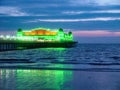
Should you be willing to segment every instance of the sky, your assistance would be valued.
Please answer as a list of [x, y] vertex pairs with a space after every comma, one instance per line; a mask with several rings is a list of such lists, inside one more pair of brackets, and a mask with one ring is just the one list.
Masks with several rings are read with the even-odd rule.
[[40, 27], [53, 29], [53, 30], [61, 28], [63, 28], [65, 32], [72, 31], [74, 36], [74, 39], [80, 42], [81, 43], [120, 43], [120, 0], [0, 0], [0, 34], [11, 34], [15, 33], [18, 28], [22, 28], [23, 30], [27, 30]]

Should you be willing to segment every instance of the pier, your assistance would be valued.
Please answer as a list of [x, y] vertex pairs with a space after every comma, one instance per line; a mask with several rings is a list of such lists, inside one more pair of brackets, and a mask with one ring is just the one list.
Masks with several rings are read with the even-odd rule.
[[73, 37], [72, 32], [67, 32], [69, 33], [64, 32], [62, 28], [59, 29], [55, 31], [51, 31], [48, 29], [40, 28], [36, 28], [38, 29], [34, 29], [27, 31], [25, 31], [21, 29], [18, 29], [17, 33], [15, 34], [17, 35], [12, 36], [8, 35], [4, 36], [5, 35], [0, 35], [0, 51], [16, 50], [29, 49], [36, 48], [40, 48], [55, 47], [62, 47], [67, 48], [75, 46], [77, 42], [73, 41]]
[[51, 48], [55, 47], [54, 48], [64, 47], [62, 48], [67, 48], [74, 47], [77, 42], [44, 42], [30, 41], [21, 41], [23, 42], [19, 41], [17, 41], [13, 40], [15, 41], [9, 40], [5, 41], [7, 40], [2, 41], [4, 40], [0, 40], [0, 51], [3, 51], [16, 50], [30, 49], [37, 48], [46, 48], [51, 47], [49, 48], [53, 47]]

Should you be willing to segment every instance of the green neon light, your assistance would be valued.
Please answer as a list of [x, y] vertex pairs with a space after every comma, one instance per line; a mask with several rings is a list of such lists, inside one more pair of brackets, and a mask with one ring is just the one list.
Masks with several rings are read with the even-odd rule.
[[[48, 35], [44, 34], [40, 35], [38, 34], [32, 35], [28, 35], [24, 34], [27, 32], [22, 30], [23, 29], [18, 29], [17, 34], [17, 38], [20, 40], [35, 40], [42, 41], [40, 40], [49, 41], [62, 41], [60, 42], [65, 41], [73, 41], [73, 37], [72, 32], [65, 33], [61, 27], [59, 30], [55, 31], [53, 31], [57, 33], [53, 35]], [[39, 28], [35, 28], [37, 29], [32, 29], [32, 31], [36, 31], [39, 30], [37, 31], [44, 30], [48, 31], [52, 32], [54, 32], [49, 30], [51, 29]], [[30, 33], [31, 33], [31, 31], [27, 31]]]

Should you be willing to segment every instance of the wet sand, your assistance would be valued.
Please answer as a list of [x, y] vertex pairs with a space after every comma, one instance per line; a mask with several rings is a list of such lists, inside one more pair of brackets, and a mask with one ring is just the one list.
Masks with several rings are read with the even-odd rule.
[[120, 80], [119, 75], [120, 77], [120, 72], [105, 72], [85, 71], [63, 70], [34, 70], [12, 69], [0, 69], [0, 90], [120, 90]]

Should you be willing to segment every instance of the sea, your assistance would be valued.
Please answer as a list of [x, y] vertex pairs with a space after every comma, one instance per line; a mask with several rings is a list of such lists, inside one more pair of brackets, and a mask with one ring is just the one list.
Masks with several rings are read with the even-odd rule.
[[[0, 52], [0, 90], [120, 90], [120, 44], [79, 44], [75, 47], [69, 48], [39, 48], [35, 49], [19, 50]], [[7, 59], [7, 60], [11, 60], [11, 62], [5, 62], [3, 61]], [[18, 62], [16, 61], [19, 60], [24, 61], [22, 62]], [[24, 62], [26, 60], [30, 62], [24, 63]], [[15, 62], [12, 61], [15, 60]]]

